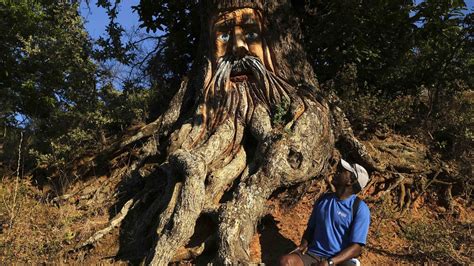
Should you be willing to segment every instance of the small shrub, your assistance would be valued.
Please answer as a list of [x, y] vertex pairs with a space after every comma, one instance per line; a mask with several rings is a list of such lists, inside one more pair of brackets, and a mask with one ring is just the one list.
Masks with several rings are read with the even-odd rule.
[[284, 99], [277, 105], [273, 108], [272, 114], [272, 124], [275, 125], [280, 126], [284, 126], [288, 119], [290, 105], [288, 100]]
[[429, 221], [413, 221], [407, 224], [403, 230], [405, 236], [410, 242], [409, 250], [412, 255], [420, 258], [421, 259], [435, 261], [445, 264], [450, 264], [454, 263], [461, 264], [468, 264], [471, 262], [469, 258], [469, 248], [465, 243], [473, 243], [473, 239], [472, 235], [465, 225], [459, 224], [452, 224], [444, 220], [436, 221], [431, 220]]
[[415, 103], [414, 97], [408, 95], [406, 96], [398, 96], [394, 98], [386, 98], [380, 94], [363, 94], [359, 95], [355, 95], [351, 100], [343, 101], [343, 107], [346, 111], [348, 118], [357, 126], [361, 126], [365, 129], [375, 128], [379, 126], [387, 126], [394, 128], [402, 126], [409, 122], [413, 119], [413, 107]]
[[396, 207], [393, 202], [392, 198], [389, 194], [379, 200], [376, 205], [377, 207], [371, 209], [372, 215], [372, 223], [371, 227], [373, 227], [376, 238], [381, 236], [383, 230], [380, 230], [382, 225], [388, 221], [392, 221], [397, 219], [398, 212], [396, 211]]
[[353, 64], [347, 64], [333, 79], [323, 84], [323, 90], [332, 91], [336, 92], [341, 101], [337, 104], [344, 110], [354, 129], [361, 131], [365, 131], [387, 126], [393, 128], [400, 127], [408, 123], [414, 119], [414, 108], [417, 102], [417, 98], [413, 95], [388, 93], [389, 88], [383, 89], [371, 86], [366, 83], [362, 85], [358, 84], [358, 76], [357, 67]]
[[437, 144], [436, 147], [448, 157], [455, 158], [461, 156], [464, 152], [468, 152], [474, 143], [474, 135], [472, 130], [474, 126], [474, 92], [465, 92], [446, 100], [444, 108], [439, 112], [433, 115], [433, 117], [430, 121], [428, 130], [432, 132]]

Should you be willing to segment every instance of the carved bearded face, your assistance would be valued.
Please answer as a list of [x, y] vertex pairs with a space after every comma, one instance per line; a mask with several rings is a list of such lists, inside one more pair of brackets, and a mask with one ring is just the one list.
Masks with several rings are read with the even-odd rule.
[[215, 58], [219, 58], [223, 56], [231, 54], [238, 55], [244, 55], [248, 53], [258, 57], [263, 61], [263, 52], [261, 35], [262, 29], [262, 25], [260, 17], [256, 10], [249, 8], [244, 8], [228, 12], [222, 13], [219, 15], [213, 26], [215, 49]]
[[273, 108], [283, 102], [291, 103], [289, 93], [292, 89], [288, 83], [277, 76], [274, 72], [269, 49], [263, 36], [263, 23], [261, 13], [257, 10], [250, 8], [242, 8], [217, 14], [210, 24], [212, 49], [211, 54], [212, 69], [209, 74], [203, 93], [203, 102], [201, 112], [204, 122], [209, 130], [213, 130], [228, 118], [233, 118], [244, 123], [250, 123], [256, 106], [260, 106], [270, 114]]
[[220, 13], [217, 17], [212, 26], [213, 50], [213, 62], [215, 67], [219, 59], [225, 57], [232, 57], [235, 59], [239, 59], [245, 56], [250, 55], [258, 58], [264, 64], [268, 67], [271, 68], [269, 61], [270, 60], [265, 58], [265, 54], [264, 41], [262, 37], [262, 26], [263, 28], [262, 18], [260, 12], [251, 8], [244, 8]]

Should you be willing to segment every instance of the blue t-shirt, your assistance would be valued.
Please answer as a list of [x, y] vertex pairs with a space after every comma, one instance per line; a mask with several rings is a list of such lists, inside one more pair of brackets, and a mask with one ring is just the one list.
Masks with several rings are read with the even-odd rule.
[[353, 219], [352, 214], [352, 207], [357, 195], [353, 195], [341, 201], [334, 193], [330, 193], [323, 196], [319, 203], [313, 207], [313, 211], [309, 220], [307, 229], [311, 239], [308, 248], [308, 252], [318, 256], [328, 258], [334, 256], [352, 243], [358, 243], [365, 246], [370, 222], [370, 212], [368, 206], [361, 200], [351, 231], [350, 227]]

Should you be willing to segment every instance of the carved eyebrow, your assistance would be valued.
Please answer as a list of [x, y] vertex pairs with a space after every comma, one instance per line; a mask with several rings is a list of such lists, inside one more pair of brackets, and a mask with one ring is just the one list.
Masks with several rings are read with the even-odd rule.
[[256, 23], [242, 23], [244, 24], [240, 24], [240, 26], [244, 26], [250, 28], [259, 28], [259, 25]]
[[223, 29], [228, 28], [234, 26], [235, 26], [235, 21], [232, 19], [225, 19], [220, 21], [219, 21], [215, 23], [214, 27], [217, 29]]
[[249, 25], [258, 24], [257, 22], [252, 15], [248, 14], [244, 14], [242, 19], [243, 23], [241, 24], [245, 25]]
[[217, 29], [225, 29], [239, 25], [240, 26], [244, 26], [251, 27], [255, 26], [258, 27], [258, 23], [256, 19], [254, 18], [252, 14], [243, 14], [241, 23], [237, 24], [236, 25], [235, 17], [226, 17], [226, 15], [225, 15], [219, 19], [215, 23], [214, 28]]
[[219, 22], [217, 22], [214, 26], [215, 29], [220, 30], [225, 30], [235, 26], [240, 26], [252, 28], [258, 28], [259, 25], [258, 24], [255, 20], [252, 19], [250, 20], [242, 22], [244, 23], [236, 24], [234, 20], [226, 20]]

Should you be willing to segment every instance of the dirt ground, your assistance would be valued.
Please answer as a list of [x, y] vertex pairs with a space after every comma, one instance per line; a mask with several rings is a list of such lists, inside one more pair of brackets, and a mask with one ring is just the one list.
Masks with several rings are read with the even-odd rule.
[[[92, 249], [72, 252], [73, 247], [86, 239], [96, 231], [106, 226], [109, 220], [109, 215], [106, 209], [77, 207], [74, 200], [55, 204], [26, 179], [19, 184], [14, 206], [12, 202], [15, 189], [15, 182], [6, 180], [0, 185], [0, 262], [7, 264], [16, 263], [64, 263], [121, 264], [128, 263], [115, 256], [119, 249], [118, 228], [111, 232]], [[439, 263], [445, 261], [452, 263], [468, 264], [474, 261], [472, 229], [474, 214], [469, 202], [465, 202], [460, 198], [456, 199], [454, 213], [448, 213], [444, 208], [433, 205], [436, 199], [429, 197], [420, 197], [408, 212], [402, 213], [396, 210], [390, 198], [368, 203], [371, 210], [371, 225], [367, 244], [360, 259], [364, 265], [420, 263]], [[313, 187], [295, 204], [289, 207], [284, 198], [289, 195], [283, 194], [268, 202], [269, 214], [262, 219], [252, 243], [250, 253], [253, 262], [274, 265], [280, 256], [294, 249], [299, 242], [304, 230], [319, 188]], [[11, 227], [11, 213], [16, 213]]]
[[[368, 202], [371, 213], [371, 223], [367, 244], [360, 258], [361, 264], [370, 265], [405, 264], [440, 263], [447, 260], [451, 263], [470, 263], [474, 261], [473, 246], [473, 238], [471, 231], [474, 219], [474, 213], [471, 207], [465, 208], [462, 204], [468, 204], [461, 199], [456, 200], [455, 213], [447, 213], [443, 207], [433, 210], [433, 205], [420, 198], [414, 204], [412, 209], [404, 213], [396, 211], [389, 199], [377, 202]], [[272, 209], [271, 214], [263, 220], [261, 229], [254, 239], [251, 249], [252, 258], [254, 262], [263, 262], [269, 265], [275, 265], [279, 256], [294, 249], [299, 244], [314, 203], [317, 197], [316, 193], [308, 193], [294, 206], [285, 209], [280, 202], [271, 201], [270, 205]], [[424, 234], [423, 230], [416, 231], [417, 226], [424, 226], [423, 229], [433, 231], [431, 235], [419, 239], [407, 237], [406, 226], [413, 233]], [[443, 235], [443, 244], [449, 247], [444, 247], [434, 244], [441, 239], [433, 239], [427, 241], [426, 237], [436, 236]], [[451, 242], [463, 240], [463, 235], [466, 242], [455, 248]], [[465, 230], [458, 235], [448, 235], [460, 227]], [[425, 242], [420, 246], [418, 242]]]

